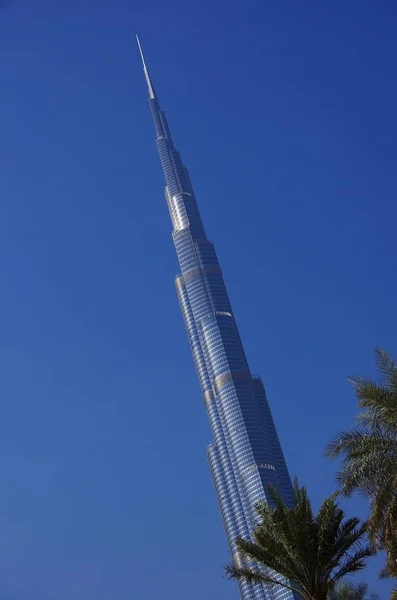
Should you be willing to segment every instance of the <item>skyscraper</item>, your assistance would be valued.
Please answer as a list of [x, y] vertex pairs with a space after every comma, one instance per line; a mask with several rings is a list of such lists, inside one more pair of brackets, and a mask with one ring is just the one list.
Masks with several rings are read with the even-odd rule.
[[[230, 303], [214, 246], [207, 238], [189, 175], [173, 142], [165, 114], [161, 109], [147, 69], [141, 47], [138, 40], [149, 96], [149, 102], [155, 127], [157, 147], [166, 183], [165, 194], [173, 226], [173, 239], [180, 268], [175, 284], [214, 440], [208, 448], [208, 458], [224, 526], [233, 560], [240, 561], [235, 542], [236, 537], [250, 538], [256, 517], [255, 505], [260, 500], [266, 500], [266, 491], [269, 484], [275, 485], [287, 503], [292, 503], [292, 486], [281, 447], [268, 404], [264, 387], [260, 377], [251, 374]], [[242, 600], [286, 600], [292, 598], [291, 592], [282, 588], [275, 589], [239, 583]]]

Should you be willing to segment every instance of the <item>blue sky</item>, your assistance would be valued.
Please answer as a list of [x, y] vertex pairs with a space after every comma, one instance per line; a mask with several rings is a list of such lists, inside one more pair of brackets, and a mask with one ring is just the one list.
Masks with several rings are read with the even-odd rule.
[[[357, 408], [346, 375], [373, 373], [373, 348], [379, 344], [396, 353], [396, 177], [397, 87], [395, 78], [397, 6], [394, 1], [350, 0], [329, 2], [192, 0], [144, 1], [115, 0], [3, 0], [0, 10], [1, 143], [0, 148], [0, 311], [1, 408], [0, 421], [0, 600], [104, 600], [117, 599], [236, 600], [235, 586], [221, 578], [228, 556], [205, 456], [210, 434], [173, 286], [177, 270], [144, 81], [133, 35], [140, 34], [154, 82], [178, 146], [191, 173], [209, 237], [215, 241], [252, 370], [263, 376], [291, 473], [307, 484], [316, 506], [333, 488], [336, 465], [323, 458], [324, 445], [339, 428], [350, 426]], [[376, 561], [364, 577], [386, 598], [389, 585], [378, 582]], [[345, 505], [351, 514], [365, 514], [365, 505], [356, 499]]]

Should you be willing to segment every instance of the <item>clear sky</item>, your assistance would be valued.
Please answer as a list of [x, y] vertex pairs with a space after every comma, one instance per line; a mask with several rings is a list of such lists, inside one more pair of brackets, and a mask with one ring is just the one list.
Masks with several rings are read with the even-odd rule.
[[[236, 600], [236, 586], [222, 578], [228, 555], [205, 455], [210, 433], [173, 285], [177, 268], [146, 91], [133, 34], [140, 34], [153, 80], [185, 163], [189, 167], [209, 237], [215, 242], [252, 370], [263, 376], [291, 473], [308, 485], [316, 506], [333, 488], [336, 465], [323, 458], [324, 445], [338, 429], [351, 425], [357, 407], [346, 376], [373, 372], [373, 348], [379, 344], [396, 353], [397, 159], [396, 4], [394, 0], [335, 0], [331, 2], [284, 0], [150, 0], [3, 0], [0, 4], [0, 275], [0, 566], [0, 600], [158, 600]], [[376, 580], [377, 563], [366, 577], [385, 599], [389, 586]], [[357, 499], [345, 504], [351, 514], [364, 514], [364, 505]]]

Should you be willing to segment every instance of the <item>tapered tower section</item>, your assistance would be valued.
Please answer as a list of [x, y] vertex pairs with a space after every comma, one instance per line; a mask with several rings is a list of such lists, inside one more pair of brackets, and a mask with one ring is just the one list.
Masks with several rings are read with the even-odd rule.
[[[148, 90], [150, 107], [154, 123], [157, 147], [166, 183], [165, 193], [173, 228], [172, 234], [181, 273], [175, 279], [177, 293], [214, 440], [208, 448], [207, 454], [230, 551], [234, 560], [241, 561], [234, 542], [237, 537], [250, 538], [256, 518], [255, 504], [261, 500], [267, 501], [266, 491], [270, 483], [278, 489], [287, 503], [292, 503], [292, 486], [261, 378], [251, 375], [213, 243], [207, 238], [188, 171], [174, 145], [164, 112], [161, 108], [147, 69], [141, 46], [137, 39]], [[287, 590], [255, 586], [239, 583], [242, 600], [291, 600], [293, 595]]]

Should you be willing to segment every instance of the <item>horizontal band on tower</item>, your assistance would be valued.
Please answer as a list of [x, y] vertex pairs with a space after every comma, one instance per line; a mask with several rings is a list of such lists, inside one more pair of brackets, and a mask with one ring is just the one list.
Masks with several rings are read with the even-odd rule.
[[271, 470], [275, 471], [276, 470], [274, 465], [270, 463], [256, 463], [247, 467], [244, 471], [244, 475], [249, 472], [255, 469], [259, 469], [258, 470], [262, 469]]
[[203, 275], [221, 274], [221, 269], [219, 265], [213, 264], [207, 264], [200, 267], [194, 267], [186, 271], [182, 272], [182, 275], [185, 283], [193, 279], [203, 277]]
[[212, 390], [206, 390], [203, 395], [205, 404], [207, 405], [208, 404], [212, 401], [214, 400], [214, 396]]
[[177, 290], [184, 287], [184, 282], [183, 278], [181, 274], [180, 274], [175, 277], [175, 285]]
[[251, 382], [252, 380], [251, 374], [247, 371], [228, 371], [221, 374], [216, 377], [213, 384], [216, 394], [218, 394], [221, 388], [225, 385], [231, 382]]

